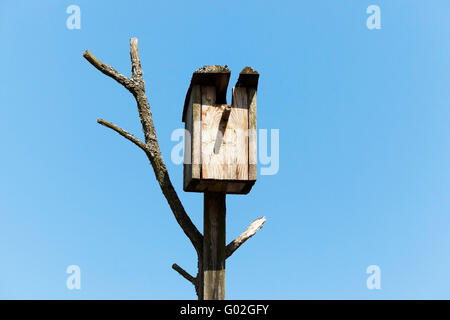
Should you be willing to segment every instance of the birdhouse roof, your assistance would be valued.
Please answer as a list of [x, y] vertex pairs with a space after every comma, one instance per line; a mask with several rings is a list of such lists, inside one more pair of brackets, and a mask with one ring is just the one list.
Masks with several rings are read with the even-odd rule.
[[[185, 122], [185, 116], [189, 105], [191, 90], [194, 85], [208, 85], [216, 87], [216, 103], [221, 104], [226, 104], [226, 94], [231, 72], [227, 65], [223, 66], [219, 65], [211, 65], [207, 66], [204, 66], [198, 69], [193, 73], [188, 91], [186, 95], [185, 100], [182, 118], [182, 121]], [[252, 87], [256, 89], [257, 87], [259, 75], [257, 71], [252, 68], [247, 66], [241, 72], [235, 87]]]

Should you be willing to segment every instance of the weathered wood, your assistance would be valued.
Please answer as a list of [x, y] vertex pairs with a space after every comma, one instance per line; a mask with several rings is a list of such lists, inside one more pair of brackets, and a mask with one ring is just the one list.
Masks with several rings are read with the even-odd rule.
[[188, 91], [186, 95], [183, 111], [182, 121], [185, 122], [188, 105], [192, 89], [196, 85], [210, 85], [215, 86], [217, 90], [216, 95], [217, 99], [216, 103], [226, 104], [226, 96], [230, 75], [230, 71], [227, 66], [213, 65], [208, 66], [204, 66], [198, 69], [193, 73]]
[[[221, 192], [237, 194], [247, 194], [251, 189], [256, 179], [257, 146], [256, 135], [256, 91], [259, 74], [250, 67], [245, 67], [240, 74], [235, 88], [232, 89], [232, 105], [226, 104], [226, 88], [228, 84], [230, 73], [227, 67], [217, 66], [203, 66], [194, 72], [186, 97], [183, 113], [183, 120], [191, 135], [191, 156], [185, 158], [185, 163], [191, 161], [184, 167], [188, 172], [184, 174], [184, 190], [194, 192]], [[197, 114], [197, 105], [201, 111]], [[193, 100], [201, 102], [196, 104]], [[186, 147], [185, 152], [190, 150]], [[200, 165], [196, 166], [197, 160]], [[194, 126], [198, 123], [198, 127]]]
[[193, 185], [193, 179], [201, 179], [201, 87], [198, 85], [194, 85], [191, 89], [190, 100], [186, 111], [185, 126], [185, 130], [186, 134], [185, 141], [184, 168], [184, 172], [183, 189], [189, 192]]
[[204, 197], [204, 220], [203, 265], [203, 300], [225, 300], [225, 270], [226, 248], [225, 244], [226, 238], [226, 193], [205, 192]]
[[248, 175], [248, 179], [255, 181], [257, 177], [257, 138], [256, 103], [256, 96], [259, 77], [259, 73], [251, 67], [246, 66], [240, 73], [238, 80], [235, 87], [241, 87], [247, 89], [249, 112], [248, 116], [249, 124], [248, 140], [249, 146], [248, 154], [249, 164]]
[[193, 87], [191, 95], [192, 95], [192, 119], [193, 123], [192, 146], [192, 178], [197, 179], [201, 178], [201, 87], [197, 85]]
[[[202, 113], [201, 117], [202, 121], [201, 126], [201, 147], [202, 173], [202, 178], [206, 179], [210, 178], [214, 178], [214, 170], [218, 160], [214, 162], [214, 159], [210, 159], [215, 156], [213, 152], [215, 142], [218, 132], [220, 119], [223, 111], [220, 106], [216, 107], [216, 87], [212, 86], [202, 86], [201, 89], [202, 98], [201, 113]], [[220, 170], [217, 174], [221, 174]]]
[[186, 111], [185, 128], [185, 136], [184, 154], [183, 177], [183, 190], [187, 191], [192, 180], [192, 157], [193, 135], [193, 115], [192, 98], [191, 94], [190, 101], [188, 107]]
[[248, 180], [249, 157], [248, 123], [249, 109], [247, 92], [244, 88], [236, 87], [232, 89], [232, 101], [231, 124], [227, 130], [228, 134], [234, 133], [233, 137], [234, 149], [234, 156], [229, 160], [234, 162], [236, 166], [236, 180]]
[[256, 109], [257, 107], [256, 100], [257, 94], [257, 90], [253, 88], [247, 89], [248, 97], [249, 110], [248, 117], [248, 127], [249, 125], [248, 134], [248, 158], [249, 160], [248, 177], [249, 180], [257, 180], [257, 113]]
[[189, 191], [196, 192], [201, 192], [201, 193], [209, 191], [212, 192], [223, 192], [229, 194], [247, 194], [251, 189], [255, 181], [248, 181], [248, 180], [240, 182], [240, 181], [223, 180], [205, 179], [192, 179], [192, 180], [189, 186]]
[[236, 87], [241, 87], [252, 88], [256, 89], [258, 85], [259, 75], [259, 73], [251, 67], [247, 66], [246, 67], [245, 66], [241, 72], [240, 72], [238, 80], [236, 84]]
[[235, 251], [244, 243], [250, 238], [255, 235], [257, 231], [261, 229], [267, 219], [264, 216], [253, 221], [245, 231], [238, 237], [231, 242], [226, 246], [226, 258], [230, 257], [233, 253]]
[[202, 86], [202, 147], [202, 179], [229, 180], [248, 180], [248, 114], [247, 97], [245, 88], [237, 88], [237, 90], [233, 90], [233, 105], [215, 104], [215, 87], [211, 86]]

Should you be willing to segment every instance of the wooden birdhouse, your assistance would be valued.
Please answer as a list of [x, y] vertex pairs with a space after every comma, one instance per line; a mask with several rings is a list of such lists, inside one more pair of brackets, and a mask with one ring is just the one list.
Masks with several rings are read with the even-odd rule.
[[240, 74], [237, 83], [232, 89], [232, 103], [227, 105], [226, 96], [231, 71], [225, 66], [205, 66], [194, 72], [186, 95], [182, 119], [185, 124], [185, 135], [184, 178], [183, 186], [185, 191], [196, 192], [219, 192], [237, 194], [247, 194], [255, 183], [257, 175], [256, 96], [259, 74], [250, 67], [245, 67]]

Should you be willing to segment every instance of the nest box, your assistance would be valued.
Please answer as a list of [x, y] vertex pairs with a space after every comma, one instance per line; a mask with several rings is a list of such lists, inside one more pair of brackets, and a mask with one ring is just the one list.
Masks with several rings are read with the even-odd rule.
[[185, 125], [184, 176], [183, 187], [185, 191], [196, 192], [218, 192], [238, 194], [248, 194], [256, 180], [257, 173], [256, 100], [256, 96], [259, 73], [250, 67], [245, 67], [240, 74], [237, 83], [232, 89], [232, 103], [227, 105], [226, 96], [230, 75], [230, 71], [227, 66], [205, 66], [194, 72], [186, 95], [182, 119]]

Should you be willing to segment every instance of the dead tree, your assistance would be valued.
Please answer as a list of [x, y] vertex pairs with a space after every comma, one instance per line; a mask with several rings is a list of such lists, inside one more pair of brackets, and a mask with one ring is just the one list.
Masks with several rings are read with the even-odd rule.
[[[83, 57], [91, 63], [96, 68], [104, 74], [115, 80], [127, 89], [134, 97], [137, 103], [137, 107], [145, 139], [145, 143], [130, 133], [112, 123], [99, 118], [98, 123], [115, 131], [119, 134], [133, 143], [144, 151], [150, 162], [162, 192], [166, 199], [171, 209], [176, 220], [192, 244], [197, 254], [198, 264], [198, 271], [195, 277], [191, 275], [182, 268], [176, 264], [172, 264], [172, 268], [194, 285], [199, 300], [204, 300], [204, 237], [195, 226], [185, 210], [172, 184], [160, 150], [153, 121], [149, 103], [145, 91], [145, 83], [143, 79], [143, 72], [138, 51], [138, 39], [133, 37], [130, 41], [131, 77], [129, 78], [120, 73], [109, 65], [104, 63], [99, 60], [87, 50], [83, 53]], [[225, 259], [231, 256], [240, 246], [257, 232], [263, 225], [266, 219], [263, 217], [253, 221], [247, 229], [238, 237], [228, 244], [225, 248]], [[224, 294], [213, 297], [209, 297], [206, 299], [224, 299]], [[223, 197], [223, 210], [225, 209], [224, 196]], [[205, 212], [209, 209], [205, 208]]]

